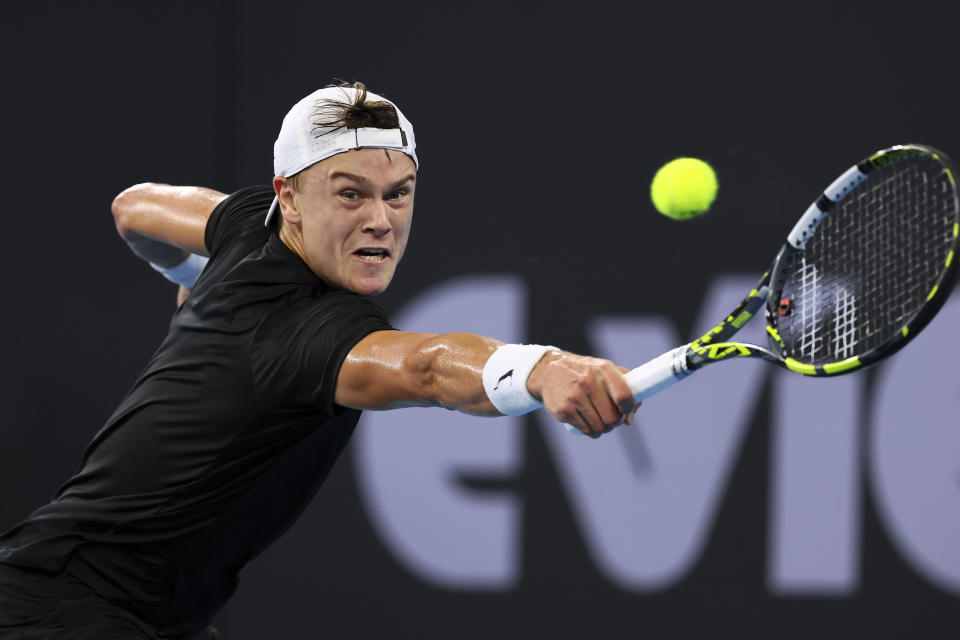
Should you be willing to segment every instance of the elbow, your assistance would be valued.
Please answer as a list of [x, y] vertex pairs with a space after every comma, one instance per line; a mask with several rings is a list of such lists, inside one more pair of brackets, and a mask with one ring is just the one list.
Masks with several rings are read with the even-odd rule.
[[126, 232], [133, 229], [137, 212], [141, 207], [146, 192], [155, 186], [151, 183], [144, 183], [129, 187], [117, 195], [111, 203], [111, 211], [117, 231], [122, 235]]

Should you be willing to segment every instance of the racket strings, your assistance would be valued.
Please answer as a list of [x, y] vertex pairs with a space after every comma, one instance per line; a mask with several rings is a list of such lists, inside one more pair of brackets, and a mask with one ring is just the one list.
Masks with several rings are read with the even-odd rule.
[[938, 161], [925, 155], [899, 161], [877, 169], [840, 202], [834, 205], [791, 269], [782, 295], [791, 301], [792, 314], [778, 319], [778, 329], [789, 356], [813, 364], [844, 360], [872, 350], [893, 339], [921, 309], [944, 271], [947, 254], [953, 243], [953, 226], [958, 216], [954, 187]]
[[[800, 316], [800, 349], [802, 353], [809, 354], [814, 358], [819, 350], [821, 339], [819, 328], [821, 323], [818, 315], [820, 311], [820, 305], [812, 304], [806, 304], [799, 307]], [[805, 256], [801, 256], [801, 267], [799, 273], [799, 279], [800, 291], [798, 297], [802, 300], [819, 300], [819, 286], [820, 280], [816, 265], [807, 263]]]
[[835, 359], [846, 359], [852, 357], [856, 352], [857, 341], [856, 308], [856, 297], [844, 290], [837, 293], [836, 318], [833, 345]]

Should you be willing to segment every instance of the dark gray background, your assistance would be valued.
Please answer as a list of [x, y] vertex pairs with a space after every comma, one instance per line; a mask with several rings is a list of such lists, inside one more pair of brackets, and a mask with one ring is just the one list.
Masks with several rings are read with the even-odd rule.
[[[2, 101], [5, 232], [0, 268], [6, 276], [0, 347], [0, 528], [7, 528], [45, 500], [75, 467], [85, 444], [112, 410], [160, 340], [173, 307], [174, 289], [129, 254], [112, 229], [111, 198], [128, 185], [149, 180], [230, 190], [271, 179], [273, 139], [283, 114], [298, 98], [336, 79], [361, 80], [398, 103], [416, 127], [420, 161], [416, 221], [408, 253], [384, 305], [394, 310], [416, 291], [459, 274], [520, 273], [532, 291], [529, 334], [540, 342], [584, 350], [583, 321], [596, 313], [668, 315], [685, 334], [712, 273], [761, 271], [798, 214], [835, 174], [874, 149], [900, 142], [925, 142], [960, 156], [957, 9], [948, 4], [885, 2], [815, 6], [689, 2], [670, 8], [603, 2], [573, 3], [448, 4], [248, 2], [38, 3], [7, 8], [0, 26], [0, 56], [7, 97]], [[751, 427], [702, 561], [676, 588], [647, 597], [619, 590], [602, 579], [584, 555], [560, 556], [537, 542], [546, 530], [578, 547], [568, 507], [557, 492], [553, 467], [535, 430], [526, 435], [525, 471], [514, 488], [536, 507], [526, 513], [524, 577], [517, 589], [498, 594], [444, 591], [419, 582], [390, 559], [358, 504], [350, 457], [346, 455], [308, 513], [311, 526], [295, 530], [246, 572], [238, 595], [217, 620], [228, 639], [266, 637], [271, 624], [289, 637], [360, 637], [409, 629], [425, 637], [520, 637], [526, 634], [685, 637], [728, 632], [754, 637], [954, 636], [959, 621], [957, 598], [921, 580], [895, 552], [865, 500], [861, 585], [847, 598], [777, 598], [764, 587], [764, 540], [768, 436], [762, 418]], [[720, 200], [708, 217], [681, 225], [658, 216], [649, 207], [649, 181], [658, 166], [678, 154], [708, 158], [721, 178]], [[555, 593], [550, 577], [559, 570], [581, 575], [582, 593]]]

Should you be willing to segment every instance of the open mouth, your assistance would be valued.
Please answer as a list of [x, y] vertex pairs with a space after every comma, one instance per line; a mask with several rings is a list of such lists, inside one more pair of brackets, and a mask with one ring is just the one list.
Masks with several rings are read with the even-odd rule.
[[389, 250], [380, 248], [362, 248], [354, 252], [354, 255], [367, 262], [376, 263], [384, 261], [391, 256]]

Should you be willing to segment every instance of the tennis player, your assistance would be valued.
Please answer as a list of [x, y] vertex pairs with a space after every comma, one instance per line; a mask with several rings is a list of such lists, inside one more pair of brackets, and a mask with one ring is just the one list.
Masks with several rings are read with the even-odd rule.
[[411, 227], [418, 166], [413, 127], [395, 105], [357, 85], [321, 89], [296, 104], [285, 117], [275, 145], [275, 175], [272, 187], [245, 188], [229, 196], [209, 189], [145, 184], [126, 189], [112, 203], [117, 228], [134, 252], [180, 286], [180, 304], [166, 337], [127, 396], [86, 450], [79, 472], [58, 490], [52, 502], [0, 537], [0, 639], [98, 639], [217, 637], [209, 622], [236, 589], [238, 571], [290, 527], [322, 483], [349, 438], [362, 411], [433, 405], [483, 416], [519, 415], [543, 406], [557, 418], [594, 437], [631, 420], [636, 404], [619, 368], [608, 361], [576, 355], [547, 346], [507, 344], [468, 332], [439, 335], [396, 331], [370, 296], [386, 290], [404, 253]]

